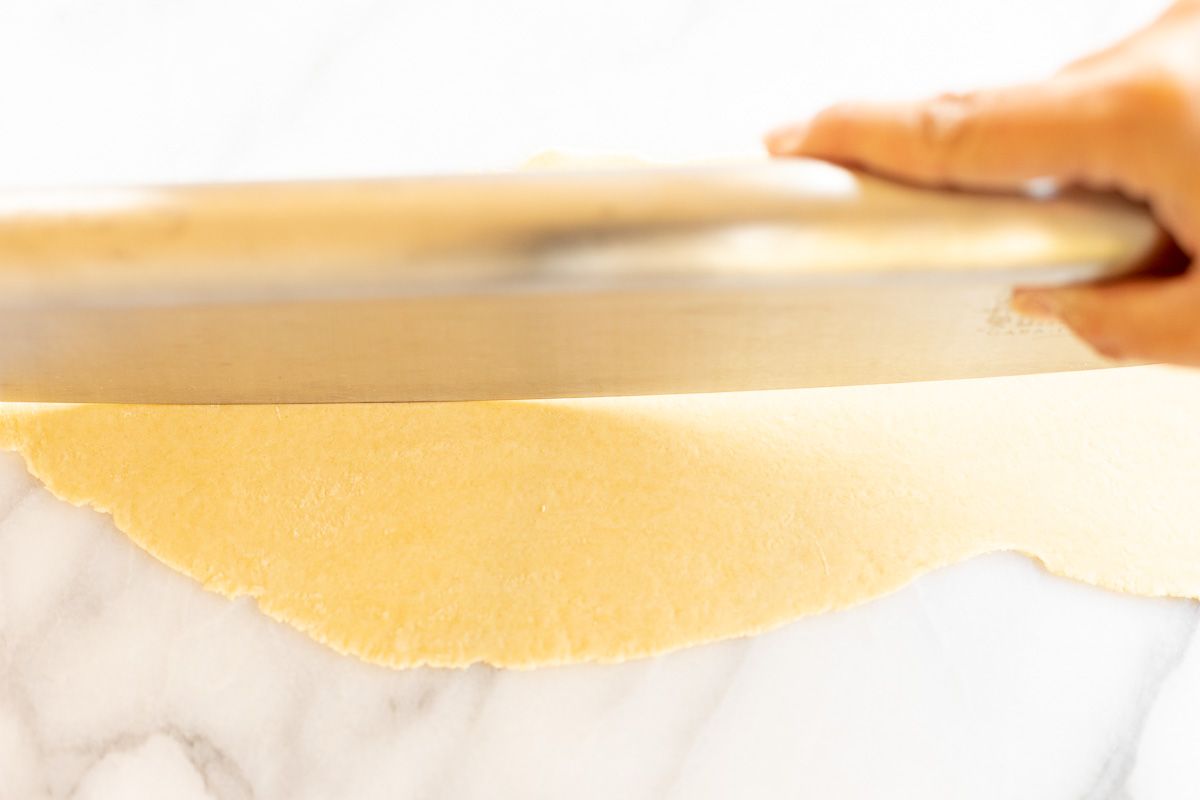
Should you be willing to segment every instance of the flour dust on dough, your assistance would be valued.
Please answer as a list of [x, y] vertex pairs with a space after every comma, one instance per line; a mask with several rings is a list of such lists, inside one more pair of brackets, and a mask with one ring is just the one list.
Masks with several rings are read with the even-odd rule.
[[0, 409], [0, 446], [21, 451], [32, 473], [65, 500], [111, 513], [117, 526], [153, 555], [225, 596], [251, 595], [265, 612], [344, 652], [383, 664], [460, 666], [479, 661], [514, 667], [589, 660], [613, 661], [767, 629], [800, 616], [853, 605], [891, 591], [926, 571], [993, 550], [1029, 553], [1057, 573], [1114, 589], [1149, 595], [1200, 596], [1200, 374], [1146, 367], [1029, 377], [704, 396], [441, 404], [252, 407], [8, 406]]

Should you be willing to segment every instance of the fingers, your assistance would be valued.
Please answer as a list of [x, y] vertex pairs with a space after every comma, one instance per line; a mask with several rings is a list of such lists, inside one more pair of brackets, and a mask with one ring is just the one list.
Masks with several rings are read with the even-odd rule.
[[1108, 162], [1108, 145], [1101, 122], [1110, 116], [1105, 93], [1093, 91], [1087, 80], [1061, 78], [1041, 84], [963, 95], [952, 95], [917, 103], [841, 104], [824, 111], [808, 124], [779, 129], [766, 138], [771, 154], [814, 157], [862, 167], [888, 176], [921, 183], [957, 185], [974, 188], [1014, 188], [1040, 177], [1093, 182]]
[[1195, 279], [1194, 272], [1181, 277], [1136, 279], [1113, 284], [1042, 289], [1020, 289], [1014, 294], [1013, 305], [1017, 311], [1030, 316], [1060, 320], [1099, 353], [1114, 359], [1151, 361], [1200, 366], [1200, 280]]

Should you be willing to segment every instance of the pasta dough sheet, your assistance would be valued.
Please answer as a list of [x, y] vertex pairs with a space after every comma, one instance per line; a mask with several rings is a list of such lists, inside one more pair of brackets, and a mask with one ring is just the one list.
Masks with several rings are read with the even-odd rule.
[[513, 667], [591, 660], [614, 661], [766, 629], [800, 616], [849, 606], [894, 590], [923, 572], [989, 551], [1017, 550], [1041, 560], [1051, 571], [1109, 588], [1148, 595], [1200, 596], [1200, 375], [1158, 367], [939, 383], [702, 396], [489, 403], [262, 407], [0, 406], [0, 445], [21, 451], [32, 473], [60, 498], [111, 513], [117, 526], [153, 555], [225, 596], [251, 595], [265, 612], [340, 650], [381, 664], [461, 666], [478, 661]]

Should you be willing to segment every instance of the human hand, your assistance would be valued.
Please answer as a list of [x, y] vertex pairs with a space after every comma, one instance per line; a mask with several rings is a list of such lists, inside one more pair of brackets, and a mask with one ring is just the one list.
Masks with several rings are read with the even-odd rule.
[[[832, 106], [807, 123], [785, 127], [766, 137], [772, 155], [821, 158], [919, 184], [981, 189], [1020, 189], [1035, 179], [1052, 178], [1057, 184], [1118, 191], [1145, 202], [1187, 255], [1195, 259], [1200, 242], [1200, 0], [1182, 0], [1148, 27], [1110, 48], [1074, 63], [1044, 82], [909, 103], [851, 103]], [[1059, 319], [1102, 354], [1116, 358], [1160, 361], [1200, 366], [1200, 264], [1175, 277], [1136, 278], [1104, 284], [1016, 290], [1013, 307], [1025, 314]]]

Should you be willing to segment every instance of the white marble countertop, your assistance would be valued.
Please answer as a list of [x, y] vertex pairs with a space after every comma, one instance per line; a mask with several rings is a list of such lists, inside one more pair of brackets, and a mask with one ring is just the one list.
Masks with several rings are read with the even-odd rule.
[[[624, 664], [513, 672], [488, 669], [388, 671], [338, 655], [261, 615], [251, 602], [227, 602], [161, 565], [129, 543], [103, 515], [57, 501], [30, 478], [16, 455], [0, 453], [0, 799], [61, 798], [679, 797], [1180, 798], [1200, 792], [1200, 611], [1194, 603], [1125, 597], [1051, 577], [1021, 557], [996, 554], [932, 574], [891, 596], [853, 610], [802, 620], [772, 633]], [[748, 151], [763, 128], [843, 95], [900, 95], [1036, 76], [1147, 18], [1162, 2], [1012, 0], [1008, 3], [750, 0], [613, 0], [587, 5], [530, 0], [403, 2], [153, 2], [149, 0], [0, 0], [0, 185], [372, 174], [509, 166], [544, 146], [688, 157]]]

